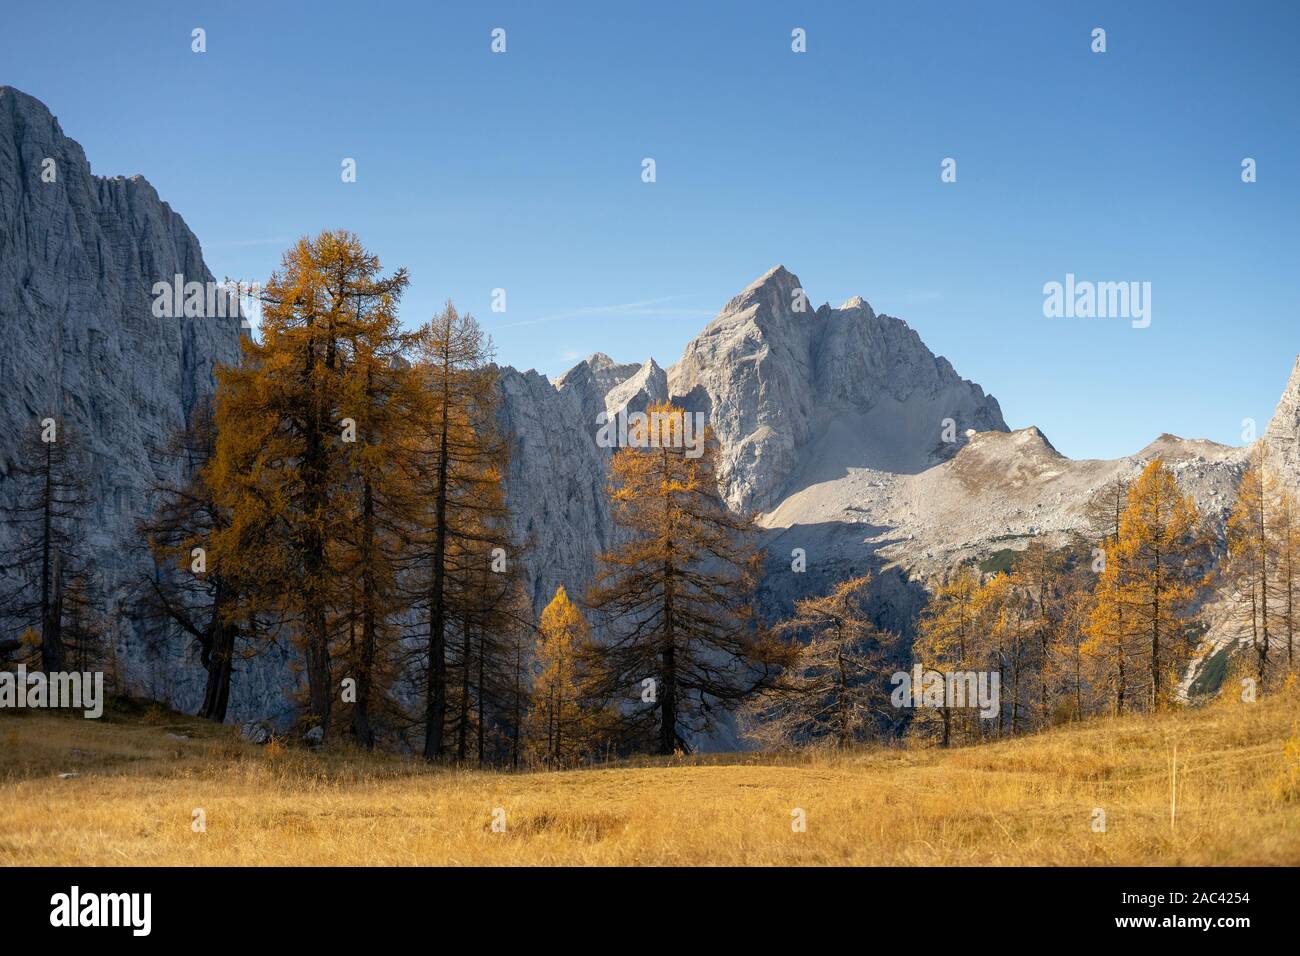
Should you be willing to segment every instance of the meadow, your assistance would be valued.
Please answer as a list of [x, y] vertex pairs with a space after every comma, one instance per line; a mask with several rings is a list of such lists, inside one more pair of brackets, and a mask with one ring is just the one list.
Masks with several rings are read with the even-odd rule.
[[240, 741], [233, 728], [177, 714], [156, 705], [115, 701], [99, 721], [37, 712], [0, 712], [0, 865], [1102, 865], [1300, 865], [1300, 695], [1292, 688], [1254, 703], [1226, 700], [1160, 715], [1097, 719], [1015, 739], [953, 750], [901, 745], [843, 752], [709, 755], [632, 760], [566, 771], [513, 772], [431, 767], [416, 759], [367, 754], [341, 744], [318, 752], [279, 742], [260, 747]]

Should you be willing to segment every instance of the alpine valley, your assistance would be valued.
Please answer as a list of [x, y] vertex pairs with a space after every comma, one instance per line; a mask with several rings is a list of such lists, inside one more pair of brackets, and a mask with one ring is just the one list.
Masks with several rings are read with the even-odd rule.
[[[759, 606], [769, 620], [845, 578], [873, 571], [871, 610], [876, 624], [909, 635], [937, 580], [961, 562], [986, 562], [1038, 539], [1057, 547], [1088, 528], [1087, 505], [1102, 487], [1160, 457], [1221, 533], [1251, 449], [1166, 434], [1119, 460], [1070, 460], [1036, 426], [1010, 431], [997, 401], [929, 349], [914, 329], [855, 297], [837, 306], [808, 306], [798, 276], [779, 264], [752, 280], [666, 367], [652, 358], [623, 364], [598, 351], [553, 380], [533, 370], [498, 368], [499, 420], [513, 447], [506, 487], [516, 538], [527, 543], [527, 588], [539, 613], [560, 585], [577, 595], [592, 583], [598, 555], [618, 539], [605, 492], [611, 450], [596, 440], [599, 422], [667, 399], [704, 416], [719, 441], [721, 493], [732, 510], [757, 512], [766, 559]], [[153, 315], [151, 288], [178, 275], [211, 283], [198, 239], [144, 178], [95, 177], [83, 152], [41, 102], [8, 86], [0, 89], [0, 498], [26, 432], [48, 416], [68, 422], [87, 442], [86, 478], [93, 501], [88, 542], [106, 597], [115, 655], [135, 691], [192, 713], [204, 693], [203, 671], [181, 629], [139, 624], [127, 614], [123, 596], [153, 560], [133, 532], [157, 484], [179, 478], [180, 462], [153, 453], [214, 387], [214, 367], [239, 359], [239, 318], [166, 318]], [[298, 679], [288, 649], [277, 647], [239, 668], [228, 719], [287, 722], [293, 714], [285, 690]], [[1300, 490], [1300, 368], [1298, 363], [1258, 444], [1286, 483]], [[1192, 671], [1235, 638], [1209, 608], [1209, 625]], [[42, 182], [42, 163], [55, 159], [57, 182]], [[791, 570], [797, 548], [806, 555], [806, 572]], [[18, 636], [0, 622], [0, 645]], [[0, 554], [16, 546], [0, 532]]]

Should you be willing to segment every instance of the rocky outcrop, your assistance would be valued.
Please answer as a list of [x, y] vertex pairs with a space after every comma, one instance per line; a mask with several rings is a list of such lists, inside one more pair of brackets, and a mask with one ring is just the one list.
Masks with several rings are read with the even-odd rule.
[[[160, 281], [212, 282], [196, 237], [146, 180], [137, 176], [104, 178], [93, 175], [81, 146], [64, 135], [57, 120], [41, 102], [12, 88], [0, 86], [0, 384], [0, 498], [13, 499], [12, 474], [23, 442], [46, 417], [62, 421], [65, 435], [80, 448], [89, 508], [86, 512], [87, 549], [83, 557], [103, 593], [119, 666], [135, 691], [192, 708], [201, 696], [203, 676], [186, 640], [173, 633], [139, 632], [121, 606], [128, 589], [152, 565], [134, 533], [135, 522], [148, 509], [150, 488], [178, 477], [178, 462], [160, 451], [200, 398], [213, 392], [213, 366], [238, 361], [240, 325], [238, 318], [161, 318], [153, 315], [153, 286]], [[234, 710], [266, 712], [269, 686], [255, 678], [239, 680]], [[4, 528], [0, 526], [0, 553], [14, 545]], [[11, 621], [0, 624], [0, 637], [19, 624]]]
[[512, 444], [506, 487], [514, 540], [526, 545], [529, 590], [535, 609], [543, 608], [561, 584], [574, 593], [582, 593], [592, 579], [596, 555], [607, 548], [612, 532], [605, 491], [606, 452], [595, 443], [597, 414], [604, 409], [603, 396], [597, 396], [590, 369], [583, 364], [561, 389], [535, 371], [521, 373], [510, 367], [499, 369], [499, 423]]
[[634, 374], [607, 392], [605, 399], [605, 409], [608, 419], [623, 413], [643, 411], [652, 404], [664, 402], [669, 398], [666, 372], [651, 357]]
[[592, 387], [603, 395], [636, 373], [639, 367], [636, 363], [618, 363], [604, 353], [596, 352], [591, 355], [555, 380], [556, 387], [562, 390], [580, 375], [585, 375], [592, 384]]
[[1262, 438], [1266, 453], [1271, 464], [1295, 487], [1300, 488], [1300, 356], [1298, 356], [1289, 380]]

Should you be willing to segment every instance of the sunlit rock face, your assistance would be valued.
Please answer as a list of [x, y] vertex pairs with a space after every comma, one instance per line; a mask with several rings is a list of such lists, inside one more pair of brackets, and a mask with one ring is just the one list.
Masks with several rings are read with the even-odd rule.
[[[0, 496], [13, 496], [10, 476], [23, 439], [49, 417], [62, 422], [65, 438], [81, 447], [87, 496], [93, 505], [86, 511], [87, 562], [103, 594], [120, 667], [134, 692], [165, 699], [189, 710], [201, 700], [203, 673], [184, 638], [169, 630], [144, 633], [124, 613], [128, 590], [153, 567], [133, 530], [156, 483], [177, 478], [179, 465], [160, 451], [197, 401], [214, 390], [214, 365], [239, 361], [239, 318], [169, 318], [155, 316], [153, 288], [158, 282], [212, 282], [196, 236], [144, 178], [95, 177], [80, 145], [64, 135], [57, 120], [41, 102], [12, 88], [0, 86]], [[284, 705], [261, 678], [249, 673], [237, 682], [234, 716]], [[0, 551], [13, 545], [0, 527]], [[5, 633], [17, 622], [0, 623]]]
[[1293, 371], [1262, 439], [1270, 462], [1293, 487], [1300, 488], [1300, 357], [1297, 358]]
[[[963, 443], [966, 431], [1007, 430], [998, 403], [978, 386], [960, 378], [945, 359], [935, 356], [905, 322], [876, 313], [858, 296], [837, 307], [813, 308], [797, 277], [779, 265], [748, 285], [687, 347], [683, 356], [668, 372], [669, 391], [689, 403], [706, 404], [710, 422], [722, 445], [721, 477], [725, 497], [736, 509], [768, 511], [778, 503], [809, 458], [808, 451], [835, 433], [839, 422], [862, 419], [861, 451], [871, 462], [892, 468], [915, 470], [940, 461]], [[945, 423], [950, 419], [952, 442], [943, 442]]]

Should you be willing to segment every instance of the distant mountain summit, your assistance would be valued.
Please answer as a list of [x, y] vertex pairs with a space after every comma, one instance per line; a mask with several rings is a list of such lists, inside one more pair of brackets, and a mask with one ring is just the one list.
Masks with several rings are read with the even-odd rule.
[[[967, 431], [1007, 430], [997, 401], [976, 385], [960, 377], [947, 360], [933, 354], [906, 322], [877, 313], [859, 296], [834, 309], [826, 303], [815, 310], [796, 275], [778, 265], [751, 283], [687, 346], [681, 360], [668, 370], [669, 393], [691, 406], [704, 409], [723, 447], [720, 475], [726, 499], [737, 509], [770, 510], [796, 482], [850, 454], [862, 462], [902, 471], [916, 471], [945, 458], [964, 443]], [[857, 433], [845, 449], [846, 431]]]
[[633, 375], [641, 367], [636, 363], [618, 363], [603, 352], [595, 352], [554, 381], [556, 388], [563, 389], [567, 383], [571, 384], [580, 377], [588, 378], [603, 395]]

